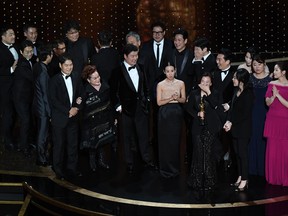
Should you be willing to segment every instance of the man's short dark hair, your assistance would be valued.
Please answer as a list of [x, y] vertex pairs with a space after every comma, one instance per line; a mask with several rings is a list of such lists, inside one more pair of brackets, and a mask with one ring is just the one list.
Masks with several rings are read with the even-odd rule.
[[194, 46], [196, 47], [200, 47], [202, 50], [206, 47], [209, 52], [211, 48], [211, 44], [209, 40], [205, 37], [201, 37], [197, 39], [194, 41]]
[[80, 25], [78, 21], [74, 20], [68, 20], [65, 24], [63, 29], [65, 34], [72, 29], [74, 29], [78, 31], [80, 31]]
[[234, 56], [230, 49], [226, 48], [221, 48], [219, 52], [217, 53], [219, 54], [223, 54], [224, 55], [224, 59], [225, 61], [230, 60], [230, 64], [232, 61]]
[[0, 35], [2, 36], [6, 34], [6, 33], [9, 29], [13, 29], [11, 26], [7, 25], [1, 25], [0, 30]]
[[137, 46], [136, 46], [132, 44], [126, 44], [123, 49], [123, 53], [127, 56], [132, 52], [134, 51], [138, 51], [138, 50]]
[[178, 34], [182, 35], [184, 40], [188, 38], [188, 33], [185, 29], [181, 28], [178, 28], [175, 32], [174, 30], [173, 37], [174, 37]]
[[112, 33], [109, 31], [105, 30], [100, 32], [99, 32], [98, 36], [98, 40], [101, 46], [109, 46], [112, 40]]
[[26, 23], [23, 27], [23, 32], [27, 32], [29, 28], [36, 28], [37, 30], [37, 26], [33, 23], [30, 22]]
[[26, 47], [32, 47], [33, 49], [34, 46], [32, 42], [28, 40], [25, 40], [21, 42], [20, 46], [20, 50], [23, 52]]
[[38, 55], [39, 61], [44, 61], [46, 60], [48, 55], [50, 56], [52, 53], [52, 47], [50, 45], [46, 44], [45, 45], [41, 45], [37, 50], [38, 50]]
[[166, 29], [166, 27], [164, 23], [160, 21], [155, 21], [157, 22], [152, 23], [151, 28], [152, 31], [154, 27], [158, 27], [158, 26], [162, 28], [163, 31], [167, 30]]

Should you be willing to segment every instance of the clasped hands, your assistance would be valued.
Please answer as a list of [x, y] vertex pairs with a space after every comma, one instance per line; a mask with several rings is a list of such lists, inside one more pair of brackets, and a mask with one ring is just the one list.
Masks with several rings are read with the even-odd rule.
[[[70, 117], [76, 116], [79, 110], [77, 107], [71, 107], [71, 109], [69, 111], [69, 118], [72, 118]], [[80, 105], [82, 102], [82, 98], [80, 97], [79, 96], [76, 100], [76, 104]]]

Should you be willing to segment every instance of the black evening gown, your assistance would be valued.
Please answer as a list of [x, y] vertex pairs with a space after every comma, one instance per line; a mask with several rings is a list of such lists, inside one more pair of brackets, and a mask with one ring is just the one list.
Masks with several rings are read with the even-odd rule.
[[164, 105], [159, 108], [158, 117], [158, 133], [159, 155], [159, 162], [160, 174], [164, 177], [168, 178], [177, 176], [180, 171], [180, 158], [179, 151], [181, 139], [181, 135], [183, 120], [183, 111], [181, 106], [177, 103], [171, 103]]
[[198, 116], [197, 115], [200, 109], [199, 106], [201, 98], [200, 94], [200, 90], [194, 90], [189, 97], [189, 102], [185, 107], [188, 112], [192, 115], [192, 146], [193, 146], [191, 167], [190, 172], [188, 179], [188, 185], [195, 189], [209, 188], [213, 188], [217, 181], [217, 162], [220, 158], [222, 154], [221, 145], [219, 139], [219, 133], [222, 127], [222, 123], [218, 114], [219, 110], [218, 101], [218, 96], [217, 92], [213, 91], [208, 97], [204, 96], [203, 99], [205, 106], [205, 116], [204, 125], [202, 125]]

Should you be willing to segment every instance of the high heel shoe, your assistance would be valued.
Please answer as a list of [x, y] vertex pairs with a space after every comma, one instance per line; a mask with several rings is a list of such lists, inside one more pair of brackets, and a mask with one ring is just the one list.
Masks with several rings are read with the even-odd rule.
[[242, 192], [248, 189], [248, 180], [245, 185], [243, 186], [245, 187], [240, 188], [238, 187], [234, 190], [237, 192]]
[[234, 182], [236, 183], [231, 183], [230, 186], [233, 187], [238, 187], [240, 184], [240, 182]]
[[240, 185], [241, 181], [241, 177], [240, 175], [235, 183], [231, 183], [230, 186], [233, 187], [238, 187]]

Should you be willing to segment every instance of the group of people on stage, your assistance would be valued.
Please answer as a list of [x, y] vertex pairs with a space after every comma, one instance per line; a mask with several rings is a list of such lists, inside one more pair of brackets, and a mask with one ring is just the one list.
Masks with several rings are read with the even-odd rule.
[[[152, 40], [142, 43], [138, 33], [131, 31], [125, 36], [126, 44], [119, 53], [112, 45], [112, 34], [108, 31], [101, 31], [98, 35], [98, 44], [97, 49], [90, 38], [80, 36], [80, 26], [77, 20], [68, 20], [64, 27], [65, 38], [56, 40], [49, 44], [38, 41], [37, 27], [33, 24], [26, 24], [23, 29], [25, 40], [15, 47], [15, 34], [12, 27], [1, 26], [0, 70], [1, 141], [7, 149], [16, 149], [27, 157], [31, 157], [31, 147], [33, 142], [37, 150], [37, 165], [46, 166], [51, 163], [56, 176], [61, 179], [67, 176], [82, 176], [78, 164], [78, 149], [88, 149], [90, 167], [93, 172], [99, 167], [109, 169], [104, 149], [107, 144], [116, 152], [119, 131], [123, 138], [123, 151], [128, 173], [133, 173], [135, 169], [135, 150], [140, 154], [144, 167], [159, 171], [164, 178], [176, 177], [180, 172], [180, 144], [185, 141], [185, 159], [191, 170], [187, 181], [189, 186], [195, 189], [211, 189], [217, 184], [217, 167], [222, 160], [226, 169], [236, 163], [238, 178], [231, 185], [237, 191], [247, 190], [249, 175], [265, 176], [268, 183], [288, 186], [288, 151], [286, 147], [288, 139], [287, 127], [288, 113], [288, 64], [284, 62], [277, 62], [271, 74], [265, 63], [265, 59], [252, 48], [245, 53], [245, 62], [237, 68], [232, 67], [233, 55], [229, 49], [223, 48], [213, 55], [210, 42], [206, 37], [197, 38], [193, 43], [194, 51], [188, 48], [188, 32], [180, 27], [173, 32], [173, 41], [165, 37], [166, 28], [162, 22], [156, 22], [151, 25]], [[14, 116], [19, 126], [19, 138], [17, 145], [13, 139]], [[50, 142], [52, 151], [48, 150]]]

